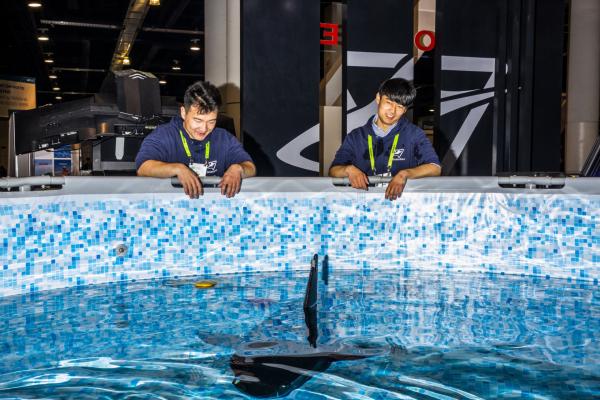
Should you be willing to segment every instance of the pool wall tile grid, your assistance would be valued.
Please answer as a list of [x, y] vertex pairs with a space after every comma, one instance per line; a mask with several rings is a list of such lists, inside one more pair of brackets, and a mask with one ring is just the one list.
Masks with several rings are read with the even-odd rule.
[[[3, 199], [0, 203], [0, 295], [113, 281], [248, 271], [272, 271], [308, 268], [312, 254], [329, 255], [332, 269], [393, 268], [444, 269], [559, 277], [597, 281], [600, 276], [600, 196], [472, 193], [468, 194], [406, 193], [398, 202], [385, 201], [381, 193], [282, 193], [256, 194], [248, 193], [229, 200], [217, 194], [208, 194], [198, 201], [171, 195], [148, 195], [146, 199], [115, 195], [87, 197], [79, 195], [49, 198]], [[116, 250], [121, 244], [126, 250], [122, 255]]]

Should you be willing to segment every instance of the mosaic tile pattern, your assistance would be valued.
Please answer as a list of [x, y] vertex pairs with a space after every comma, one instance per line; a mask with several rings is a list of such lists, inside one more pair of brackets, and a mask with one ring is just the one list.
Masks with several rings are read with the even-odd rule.
[[307, 269], [313, 253], [329, 255], [333, 267], [346, 269], [405, 268], [465, 270], [583, 279], [597, 283], [600, 273], [600, 196], [473, 193], [467, 194], [407, 193], [397, 202], [387, 202], [380, 193], [243, 193], [229, 200], [218, 194], [208, 194], [198, 201], [172, 194], [140, 196], [112, 195], [88, 197], [80, 195], [49, 198], [1, 199], [0, 204], [0, 295], [115, 281], [200, 274]]

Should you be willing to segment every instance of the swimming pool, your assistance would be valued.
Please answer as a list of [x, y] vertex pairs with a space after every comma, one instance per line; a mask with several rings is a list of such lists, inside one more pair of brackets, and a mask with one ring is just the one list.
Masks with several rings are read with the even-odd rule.
[[[0, 397], [71, 398], [125, 398], [129, 395], [169, 398], [243, 398], [246, 394], [279, 395], [295, 398], [471, 398], [592, 398], [600, 396], [600, 294], [594, 285], [554, 279], [466, 273], [416, 271], [331, 271], [329, 284], [319, 286], [317, 347], [309, 346], [302, 308], [306, 272], [238, 274], [218, 277], [214, 289], [196, 290], [193, 280], [170, 280], [102, 285], [36, 293], [0, 300], [0, 371]], [[371, 355], [367, 359], [316, 358], [326, 352], [345, 355]], [[265, 355], [262, 370], [236, 360]], [[296, 355], [296, 359], [278, 357], [282, 353]]]
[[[208, 189], [204, 199], [191, 201], [163, 180], [120, 178], [66, 178], [64, 187], [57, 191], [0, 193], [0, 282], [3, 330], [1, 391], [25, 398], [27, 393], [97, 397], [99, 393], [90, 387], [89, 375], [106, 377], [92, 385], [110, 390], [173, 393], [182, 397], [241, 396], [245, 393], [234, 384], [233, 354], [250, 350], [243, 343], [255, 341], [263, 351], [306, 345], [306, 328], [299, 305], [312, 253], [330, 256], [332, 283], [323, 289], [319, 307], [320, 347], [339, 355], [339, 345], [349, 354], [374, 352], [364, 359], [325, 360], [308, 381], [286, 394], [296, 398], [328, 393], [331, 397], [444, 398], [566, 396], [581, 398], [598, 396], [598, 278], [600, 274], [600, 186], [597, 179], [567, 180], [563, 189], [536, 190], [500, 188], [496, 178], [440, 178], [412, 182], [399, 202], [385, 202], [380, 188], [362, 194], [348, 188], [335, 188], [328, 179], [252, 179], [244, 183], [244, 192], [230, 201]], [[216, 289], [203, 291], [184, 281], [191, 276], [212, 276], [220, 274]]]

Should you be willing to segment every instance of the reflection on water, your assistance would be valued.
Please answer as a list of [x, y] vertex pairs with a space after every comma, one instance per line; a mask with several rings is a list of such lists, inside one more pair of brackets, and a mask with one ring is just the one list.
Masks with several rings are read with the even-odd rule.
[[[270, 393], [285, 397], [308, 398], [318, 395], [330, 398], [506, 398], [600, 398], [600, 292], [597, 285], [560, 280], [476, 274], [372, 271], [337, 271], [331, 268], [328, 286], [319, 281], [318, 332], [314, 347], [307, 341], [308, 332], [302, 307], [307, 273], [218, 276], [219, 284], [214, 289], [200, 290], [193, 288], [193, 280], [160, 281], [64, 290], [0, 299], [0, 398], [72, 398], [83, 399], [140, 397], [189, 398], [246, 398], [240, 388], [257, 378], [265, 389], [253, 394]], [[289, 390], [273, 390], [274, 382], [283, 382]], [[285, 359], [287, 354], [306, 356]]]

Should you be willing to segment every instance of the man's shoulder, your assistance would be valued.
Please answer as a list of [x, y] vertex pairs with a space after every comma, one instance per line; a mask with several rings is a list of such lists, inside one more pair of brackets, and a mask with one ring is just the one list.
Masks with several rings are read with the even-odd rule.
[[215, 127], [212, 133], [214, 136], [225, 137], [230, 138], [235, 136], [227, 130], [223, 128], [219, 127]]
[[364, 139], [366, 136], [366, 132], [368, 132], [370, 122], [369, 124], [362, 126], [357, 127], [352, 130], [347, 136], [355, 140], [358, 140], [362, 138]]
[[400, 127], [400, 131], [408, 137], [413, 138], [418, 138], [422, 136], [425, 136], [425, 132], [420, 128], [416, 125], [409, 121], [407, 121]]
[[235, 142], [237, 142], [237, 138], [231, 133], [227, 130], [223, 128], [217, 127], [215, 127], [211, 134], [211, 136], [214, 140], [225, 144], [229, 144]]
[[178, 128], [176, 123], [172, 120], [171, 121], [161, 124], [155, 127], [155, 128], [151, 133], [151, 135], [158, 136], [163, 136], [177, 134], [178, 136]]

